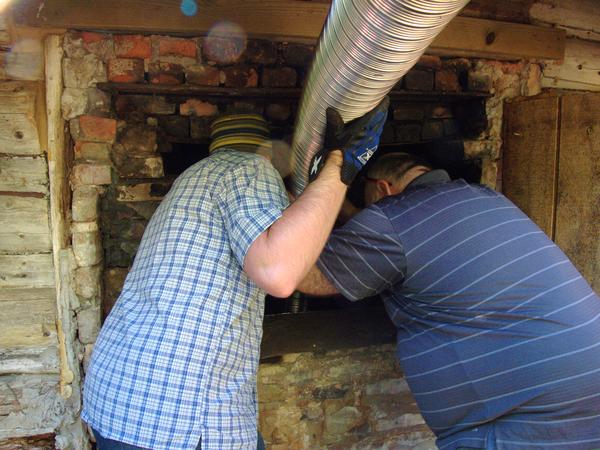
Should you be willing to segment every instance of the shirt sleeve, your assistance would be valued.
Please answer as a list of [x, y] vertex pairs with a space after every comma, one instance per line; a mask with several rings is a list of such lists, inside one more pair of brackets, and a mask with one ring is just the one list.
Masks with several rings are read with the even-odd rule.
[[244, 163], [231, 172], [223, 181], [221, 192], [217, 195], [216, 202], [221, 214], [229, 239], [231, 249], [239, 264], [243, 267], [244, 259], [250, 246], [259, 235], [270, 227], [272, 223], [281, 217], [283, 211], [288, 205], [288, 198], [282, 181], [278, 173], [269, 162], [259, 157]]
[[373, 205], [360, 212], [342, 227], [335, 230], [330, 237], [317, 263], [318, 267], [343, 296], [351, 300], [357, 300], [378, 294], [388, 288], [403, 281], [406, 273], [406, 258], [403, 247], [387, 215], [377, 206]]

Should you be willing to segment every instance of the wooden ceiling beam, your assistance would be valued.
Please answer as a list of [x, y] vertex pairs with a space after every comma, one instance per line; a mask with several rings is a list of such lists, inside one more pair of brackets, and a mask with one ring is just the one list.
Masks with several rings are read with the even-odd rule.
[[[229, 21], [236, 23], [251, 37], [316, 43], [329, 8], [329, 1], [279, 0], [198, 0], [198, 13], [190, 18], [179, 11], [180, 0], [22, 0], [14, 3], [12, 11], [14, 20], [18, 23], [31, 26], [90, 30], [189, 35], [200, 35], [208, 33], [218, 22]], [[455, 18], [430, 46], [427, 52], [444, 55], [507, 59], [535, 58], [544, 59], [563, 59], [566, 33], [557, 29], [460, 16]]]

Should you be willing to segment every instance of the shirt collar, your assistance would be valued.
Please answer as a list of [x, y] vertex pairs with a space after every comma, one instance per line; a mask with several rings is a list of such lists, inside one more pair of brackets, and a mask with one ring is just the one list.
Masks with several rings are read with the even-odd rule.
[[437, 169], [435, 170], [431, 170], [419, 176], [412, 181], [405, 189], [413, 188], [435, 184], [444, 183], [451, 181], [450, 177], [446, 171], [441, 169]]

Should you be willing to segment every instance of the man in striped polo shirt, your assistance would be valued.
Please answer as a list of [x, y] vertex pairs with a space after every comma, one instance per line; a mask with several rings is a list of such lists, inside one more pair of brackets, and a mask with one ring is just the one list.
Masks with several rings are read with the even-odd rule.
[[560, 249], [521, 211], [502, 195], [481, 185], [470, 185], [462, 180], [451, 181], [445, 171], [432, 169], [425, 161], [407, 154], [388, 154], [376, 161], [366, 175], [365, 199], [368, 206], [339, 229], [334, 230], [317, 264], [298, 289], [311, 294], [340, 293], [353, 301], [380, 293], [390, 317], [397, 328], [397, 355], [422, 414], [437, 437], [439, 449], [600, 449], [600, 299]]

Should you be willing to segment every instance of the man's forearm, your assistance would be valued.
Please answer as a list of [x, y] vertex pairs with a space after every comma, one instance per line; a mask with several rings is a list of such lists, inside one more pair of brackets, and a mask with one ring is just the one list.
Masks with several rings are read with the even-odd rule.
[[304, 192], [298, 198], [269, 229], [258, 237], [249, 249], [244, 262], [244, 270], [256, 283], [272, 295], [283, 297], [289, 296], [315, 263], [331, 231], [347, 190], [347, 186], [341, 181], [340, 170], [342, 159], [341, 152], [336, 151], [331, 153], [318, 178], [307, 186]]
[[306, 276], [297, 287], [297, 290], [303, 293], [316, 296], [321, 296], [334, 295], [339, 293], [338, 289], [327, 279], [319, 268], [316, 265], [311, 268]]

